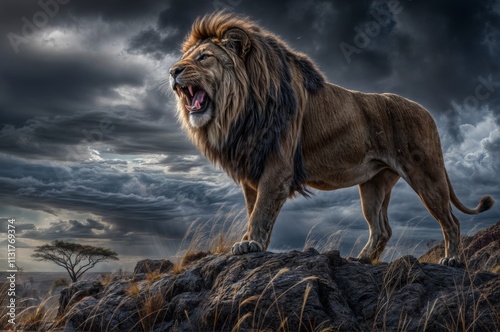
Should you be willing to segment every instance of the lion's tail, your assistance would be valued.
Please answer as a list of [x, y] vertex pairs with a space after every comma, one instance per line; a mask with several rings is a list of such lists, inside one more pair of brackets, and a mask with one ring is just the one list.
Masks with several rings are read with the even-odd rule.
[[493, 198], [487, 195], [482, 197], [477, 207], [473, 209], [468, 208], [462, 204], [456, 195], [452, 186], [446, 170], [445, 171], [447, 180], [450, 194], [451, 201], [456, 208], [462, 212], [468, 214], [477, 214], [489, 210], [493, 206], [494, 202]]

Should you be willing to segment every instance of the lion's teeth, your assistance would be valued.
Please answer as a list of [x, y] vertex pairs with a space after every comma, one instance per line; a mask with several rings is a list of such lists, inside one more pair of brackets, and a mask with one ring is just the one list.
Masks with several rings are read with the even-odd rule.
[[188, 89], [190, 93], [191, 96], [193, 96], [193, 92], [192, 87], [191, 85], [188, 85]]

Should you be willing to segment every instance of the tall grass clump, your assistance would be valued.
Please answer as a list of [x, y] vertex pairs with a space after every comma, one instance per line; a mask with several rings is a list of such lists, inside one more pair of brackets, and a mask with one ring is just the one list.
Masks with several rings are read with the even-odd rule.
[[232, 246], [235, 242], [239, 241], [244, 233], [246, 224], [245, 221], [246, 217], [244, 209], [238, 211], [234, 208], [224, 216], [221, 207], [214, 218], [204, 222], [194, 221], [189, 227], [181, 242], [180, 249], [174, 261], [173, 273], [181, 273], [189, 263], [211, 254], [222, 254], [230, 252]]

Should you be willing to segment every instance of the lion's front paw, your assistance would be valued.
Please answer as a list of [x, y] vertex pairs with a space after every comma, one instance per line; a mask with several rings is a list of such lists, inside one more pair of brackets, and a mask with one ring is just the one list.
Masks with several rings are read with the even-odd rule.
[[233, 255], [240, 255], [252, 252], [260, 252], [264, 251], [264, 249], [263, 245], [258, 242], [252, 240], [250, 241], [245, 241], [237, 242], [233, 245], [231, 250]]
[[452, 257], [445, 257], [440, 260], [439, 263], [446, 266], [457, 267], [458, 267], [462, 266], [462, 262], [460, 258], [456, 256]]

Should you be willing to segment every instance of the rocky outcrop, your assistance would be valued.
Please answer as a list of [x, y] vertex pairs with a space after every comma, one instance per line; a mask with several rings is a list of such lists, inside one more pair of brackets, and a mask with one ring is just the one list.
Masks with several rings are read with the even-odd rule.
[[[314, 249], [282, 253], [255, 253], [239, 256], [224, 254], [203, 257], [190, 263], [183, 270], [177, 267], [169, 272], [152, 278], [145, 274], [117, 279], [99, 287], [92, 283], [84, 284], [77, 283], [63, 292], [65, 297], [62, 320], [66, 331], [202, 331], [309, 331], [329, 328], [334, 331], [457, 331], [465, 330], [484, 331], [500, 330], [498, 315], [500, 311], [500, 274], [481, 272], [420, 262], [412, 256], [403, 257], [392, 262], [374, 265], [343, 259], [336, 250], [320, 254]], [[81, 294], [75, 299], [71, 299], [70, 294]], [[477, 252], [493, 244], [486, 243]]]
[[67, 290], [78, 295], [66, 315], [67, 328], [85, 331], [155, 331], [181, 330], [188, 331], [231, 331], [235, 325], [242, 330], [278, 330], [281, 325], [288, 330], [327, 327], [342, 331], [397, 330], [419, 331], [424, 329], [437, 330], [444, 326], [451, 331], [463, 326], [474, 326], [476, 331], [493, 331], [498, 329], [496, 314], [500, 308], [500, 276], [487, 272], [471, 274], [464, 270], [426, 263], [420, 263], [411, 256], [401, 258], [391, 263], [376, 266], [344, 261], [336, 251], [320, 254], [312, 248], [304, 252], [274, 253], [261, 253], [238, 256], [219, 255], [205, 257], [177, 275], [167, 274], [155, 281], [136, 281], [139, 292], [129, 291], [134, 287], [133, 280], [119, 280], [100, 287], [92, 283], [77, 283]]

